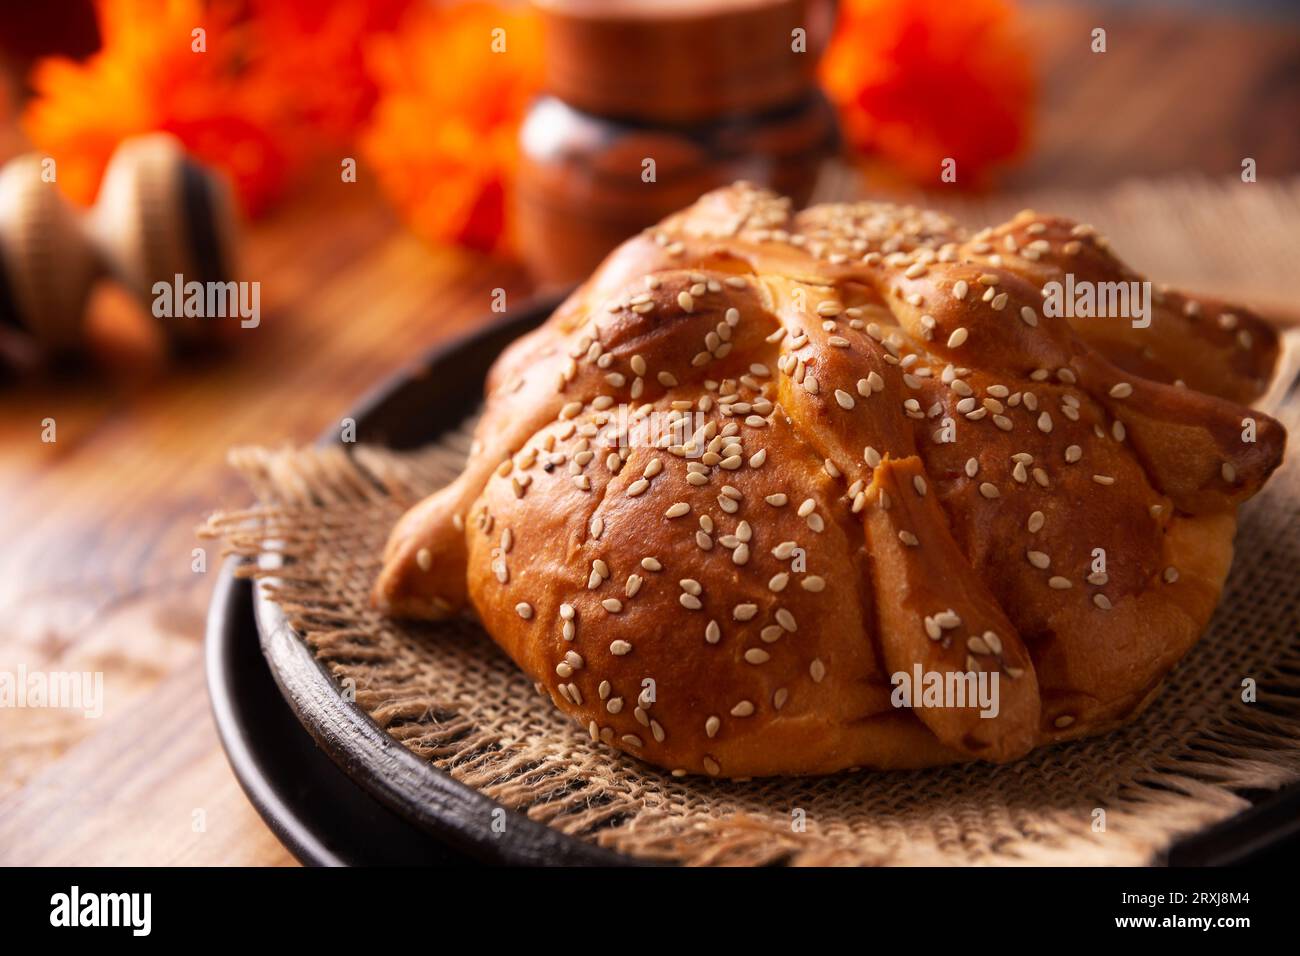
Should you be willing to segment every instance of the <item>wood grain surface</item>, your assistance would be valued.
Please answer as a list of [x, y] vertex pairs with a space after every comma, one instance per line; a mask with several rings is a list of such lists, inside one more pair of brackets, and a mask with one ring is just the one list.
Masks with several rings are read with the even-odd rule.
[[[440, 340], [471, 328], [489, 309], [493, 288], [505, 288], [510, 305], [522, 304], [530, 288], [520, 268], [455, 250], [430, 248], [408, 235], [366, 183], [306, 183], [281, 210], [249, 230], [243, 248], [245, 275], [262, 283], [262, 325], [240, 333], [230, 354], [170, 364], [131, 326], [130, 306], [109, 292], [95, 299], [95, 321], [105, 332], [105, 358], [54, 378], [0, 380], [0, 668], [103, 672], [105, 705], [101, 718], [53, 709], [0, 709], [0, 864], [288, 864], [291, 858], [249, 806], [227, 766], [211, 722], [202, 671], [202, 626], [220, 556], [193, 532], [211, 508], [242, 505], [248, 498], [223, 462], [230, 445], [305, 442], [335, 424], [366, 389]], [[1236, 172], [1244, 155], [1256, 158], [1262, 177], [1300, 173], [1300, 31], [1294, 21], [1241, 21], [1033, 6], [1026, 19], [1044, 59], [1039, 146], [1010, 182], [1025, 187], [1103, 185], [1131, 175]], [[1096, 25], [1109, 29], [1109, 53], [1090, 54], [1087, 34]], [[207, 546], [207, 573], [192, 572], [192, 548]], [[41, 442], [41, 421], [57, 420], [57, 443]], [[0, 149], [17, 149], [18, 138], [6, 129]]]

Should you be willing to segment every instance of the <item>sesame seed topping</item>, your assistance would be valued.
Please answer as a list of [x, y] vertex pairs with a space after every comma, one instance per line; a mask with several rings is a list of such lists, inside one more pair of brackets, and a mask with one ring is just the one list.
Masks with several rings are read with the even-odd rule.
[[1050, 588], [1059, 590], [1070, 589], [1073, 585], [1067, 578], [1060, 576], [1052, 576], [1048, 582]]
[[1131, 384], [1126, 382], [1122, 382], [1116, 384], [1110, 388], [1109, 394], [1112, 398], [1121, 399], [1127, 398], [1131, 396], [1133, 392], [1133, 388]]
[[752, 702], [743, 699], [731, 708], [730, 714], [735, 717], [747, 717], [753, 715], [755, 708]]
[[533, 616], [534, 612], [532, 606], [526, 602], [520, 602], [514, 608], [521, 619], [530, 620]]
[[964, 344], [967, 340], [969, 335], [968, 330], [964, 327], [959, 327], [952, 332], [947, 342], [949, 348], [957, 348]]

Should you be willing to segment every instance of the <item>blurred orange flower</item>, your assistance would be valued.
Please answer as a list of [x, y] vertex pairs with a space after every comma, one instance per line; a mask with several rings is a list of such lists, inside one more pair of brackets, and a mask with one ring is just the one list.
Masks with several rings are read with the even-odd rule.
[[413, 0], [251, 0], [250, 7], [259, 49], [254, 54], [267, 79], [282, 88], [293, 90], [297, 111], [314, 130], [334, 144], [346, 144], [368, 116], [376, 98], [375, 84], [366, 71], [364, 49], [368, 37], [395, 29]]
[[937, 184], [944, 158], [955, 158], [958, 185], [985, 186], [993, 167], [1012, 160], [1026, 148], [1031, 132], [1034, 88], [1033, 69], [1028, 44], [1020, 32], [1013, 4], [1004, 0], [841, 0], [838, 25], [821, 69], [822, 82], [839, 108], [846, 138], [860, 151], [878, 154], [920, 183]]
[[516, 130], [542, 75], [539, 23], [527, 9], [478, 1], [414, 9], [396, 32], [372, 39], [368, 59], [380, 96], [361, 141], [362, 151], [387, 194], [412, 229], [430, 240], [456, 242], [478, 250], [504, 252], [512, 249], [511, 192], [517, 158]]
[[302, 158], [302, 131], [294, 116], [291, 91], [265, 79], [248, 66], [244, 53], [247, 25], [237, 22], [235, 5], [194, 0], [103, 0], [98, 4], [102, 49], [82, 63], [59, 57], [42, 60], [32, 71], [31, 82], [36, 94], [24, 114], [24, 129], [36, 147], [56, 159], [60, 186], [75, 201], [90, 204], [112, 151], [124, 137], [159, 129], [177, 135], [194, 157], [228, 174], [247, 213], [255, 214], [277, 195]]

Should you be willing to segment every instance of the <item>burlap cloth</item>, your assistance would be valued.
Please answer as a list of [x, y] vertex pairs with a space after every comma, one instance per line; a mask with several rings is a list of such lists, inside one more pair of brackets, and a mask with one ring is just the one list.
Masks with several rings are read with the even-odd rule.
[[[388, 621], [367, 605], [387, 532], [407, 505], [456, 474], [469, 446], [469, 423], [434, 446], [401, 455], [379, 448], [239, 449], [230, 455], [259, 501], [251, 510], [214, 515], [206, 529], [252, 560], [269, 549], [289, 560], [277, 575], [276, 600], [335, 677], [355, 679], [358, 704], [403, 745], [462, 782], [566, 834], [634, 855], [693, 864], [1136, 864], [1156, 862], [1174, 839], [1227, 817], [1247, 806], [1240, 791], [1276, 787], [1300, 778], [1300, 471], [1294, 451], [1263, 492], [1242, 510], [1235, 562], [1220, 607], [1205, 637], [1169, 679], [1157, 701], [1128, 728], [1106, 736], [1041, 750], [1010, 766], [975, 765], [908, 772], [859, 772], [816, 778], [721, 782], [700, 778], [677, 779], [605, 747], [558, 712], [474, 624], [416, 625]], [[1102, 197], [1063, 199], [1051, 207], [1086, 218], [1112, 233], [1118, 248], [1141, 268], [1165, 258], [1171, 238], [1222, 269], [1212, 247], [1248, 231], [1269, 261], [1250, 260], [1251, 272], [1291, 277], [1300, 258], [1299, 215], [1277, 216], [1280, 206], [1300, 214], [1300, 183], [1255, 188], [1254, 194], [1198, 182], [1129, 187]], [[1228, 218], [1184, 236], [1193, 201], [1211, 201]], [[1294, 435], [1300, 434], [1300, 398], [1274, 410]], [[1233, 292], [1237, 276], [1224, 283], [1186, 283], [1200, 290]], [[1258, 702], [1242, 702], [1245, 679], [1257, 683]], [[1118, 236], [1122, 223], [1146, 225]], [[1112, 222], [1106, 210], [1129, 210]]]

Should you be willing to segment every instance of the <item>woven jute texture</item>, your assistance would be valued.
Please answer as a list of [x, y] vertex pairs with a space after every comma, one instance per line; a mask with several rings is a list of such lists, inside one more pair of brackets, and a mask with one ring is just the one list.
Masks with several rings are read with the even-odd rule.
[[[406, 507], [456, 474], [469, 446], [469, 422], [431, 447], [401, 454], [374, 447], [235, 450], [230, 459], [249, 482], [259, 503], [247, 510], [214, 515], [206, 529], [249, 560], [242, 573], [256, 574], [256, 560], [271, 552], [286, 563], [275, 572], [274, 598], [335, 677], [355, 680], [357, 704], [406, 747], [462, 782], [568, 835], [643, 858], [697, 864], [1139, 864], [1157, 862], [1172, 841], [1243, 810], [1241, 791], [1277, 787], [1300, 778], [1300, 464], [1293, 453], [1260, 495], [1241, 511], [1236, 560], [1218, 611], [1204, 638], [1169, 678], [1155, 703], [1127, 728], [1102, 737], [1047, 748], [1007, 766], [972, 765], [906, 772], [850, 772], [827, 777], [726, 782], [671, 776], [600, 745], [550, 704], [477, 626], [469, 622], [435, 625], [392, 622], [370, 608], [368, 598], [388, 530]], [[1300, 399], [1273, 410], [1294, 436], [1300, 428]], [[1256, 702], [1243, 701], [1243, 681], [1255, 682]]]

